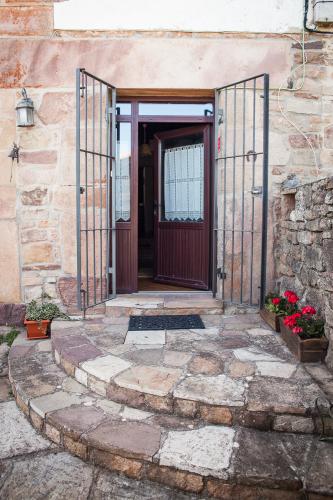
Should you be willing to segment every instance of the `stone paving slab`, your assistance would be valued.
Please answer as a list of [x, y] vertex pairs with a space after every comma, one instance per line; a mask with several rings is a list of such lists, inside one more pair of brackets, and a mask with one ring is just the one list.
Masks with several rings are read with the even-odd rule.
[[36, 451], [49, 449], [51, 446], [50, 442], [45, 439], [37, 433], [17, 407], [15, 401], [10, 401], [1, 404], [0, 419], [0, 459], [4, 459], [7, 458], [25, 453], [31, 453]]
[[[229, 493], [222, 498], [232, 499], [231, 491], [237, 486], [239, 498], [243, 498], [249, 488], [263, 488], [267, 490], [267, 498], [289, 498], [284, 496], [271, 497], [270, 495], [287, 490], [293, 492], [295, 498], [300, 499], [304, 486], [308, 482], [314, 490], [317, 477], [321, 488], [325, 481], [325, 475], [331, 473], [331, 469], [324, 464], [333, 458], [333, 449], [329, 443], [318, 443], [318, 438], [311, 436], [259, 431], [236, 426], [210, 425], [199, 419], [193, 420], [182, 417], [139, 413], [94, 394], [78, 396], [61, 388], [55, 392], [43, 397], [45, 411], [43, 417], [36, 418], [33, 402], [41, 398], [29, 400], [26, 408], [21, 402], [25, 396], [16, 382], [16, 369], [20, 378], [32, 368], [37, 376], [36, 369], [52, 371], [55, 367], [50, 366], [49, 358], [36, 348], [31, 356], [35, 363], [30, 363], [26, 355], [21, 361], [20, 367], [15, 361], [10, 367], [12, 384], [17, 402], [29, 416], [30, 422], [58, 445], [64, 447], [73, 454], [113, 471], [125, 473], [131, 477], [142, 480], [150, 479], [205, 496], [221, 497], [221, 492], [229, 487]], [[27, 485], [38, 498], [38, 486], [27, 481]], [[332, 494], [331, 481], [327, 480], [326, 494]], [[59, 401], [66, 400], [66, 406], [60, 409], [56, 407]], [[321, 467], [313, 465], [313, 456]]]
[[[236, 316], [204, 315], [205, 329], [146, 332], [125, 332], [123, 323], [117, 328], [112, 319], [86, 321], [77, 333], [71, 333], [70, 338], [84, 342], [81, 349], [86, 349], [90, 341], [93, 348], [97, 346], [101, 353], [95, 359], [79, 363], [78, 369], [65, 350], [58, 352], [56, 348], [64, 337], [64, 328], [54, 330], [52, 339], [57, 361], [70, 375], [74, 374], [79, 382], [119, 403], [123, 403], [142, 410], [176, 413], [188, 417], [199, 417], [214, 423], [236, 423], [261, 429], [298, 432], [316, 432], [320, 430], [315, 408], [315, 398], [324, 396], [323, 387], [319, 385], [289, 351], [278, 334], [272, 332], [257, 314], [246, 314]], [[300, 424], [299, 415], [305, 415], [308, 420]], [[332, 384], [331, 379], [324, 379], [324, 385]], [[135, 338], [147, 344], [133, 343]], [[282, 422], [280, 416], [286, 416]]]
[[111, 378], [115, 376], [121, 372], [129, 368], [132, 364], [127, 361], [123, 360], [119, 357], [111, 355], [101, 356], [91, 361], [84, 362], [81, 366], [82, 370], [83, 370], [99, 379], [100, 379], [106, 382], [109, 382]]
[[227, 470], [229, 467], [233, 450], [235, 430], [227, 427], [208, 426], [203, 428], [191, 431], [170, 431], [159, 453], [161, 465], [171, 466], [197, 473], [206, 476], [212, 475], [224, 479], [228, 479]]
[[181, 370], [174, 368], [159, 367], [143, 366], [135, 366], [124, 372], [115, 378], [115, 382], [118, 386], [158, 396], [166, 396], [178, 381], [182, 373]]
[[71, 456], [67, 453], [62, 452], [34, 457], [28, 460], [23, 459], [15, 461], [12, 466], [11, 474], [0, 491], [1, 498], [10, 500], [24, 498], [34, 500], [40, 500], [48, 498], [57, 499], [63, 499], [70, 498], [74, 500], [80, 500], [86, 498], [92, 483], [93, 477], [93, 469], [89, 466], [77, 458]]
[[159, 330], [153, 331], [155, 330], [146, 331], [143, 330], [139, 331], [128, 331], [126, 337], [125, 344], [158, 344], [165, 345], [165, 331]]

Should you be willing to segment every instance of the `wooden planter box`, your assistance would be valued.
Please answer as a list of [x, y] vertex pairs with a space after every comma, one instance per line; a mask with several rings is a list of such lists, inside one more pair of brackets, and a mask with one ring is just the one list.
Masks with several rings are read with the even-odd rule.
[[261, 317], [271, 328], [277, 332], [280, 332], [280, 320], [279, 322], [280, 317], [274, 313], [270, 311], [269, 311], [265, 308], [259, 310], [259, 312]]
[[30, 340], [40, 339], [44, 339], [49, 338], [49, 334], [48, 336], [49, 330], [50, 320], [33, 321], [25, 320], [24, 323], [26, 327], [27, 333], [27, 338]]
[[280, 319], [280, 330], [281, 336], [286, 343], [291, 352], [302, 362], [320, 362], [324, 361], [326, 355], [328, 344], [328, 340], [324, 337], [312, 339], [308, 339], [302, 340], [297, 334], [293, 334], [291, 330], [284, 325], [282, 317]]

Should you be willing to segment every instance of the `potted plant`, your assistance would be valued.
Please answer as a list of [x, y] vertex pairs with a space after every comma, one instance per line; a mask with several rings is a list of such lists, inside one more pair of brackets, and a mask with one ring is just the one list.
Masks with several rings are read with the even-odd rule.
[[50, 333], [50, 325], [53, 319], [58, 318], [69, 319], [67, 315], [62, 312], [57, 305], [50, 302], [45, 301], [46, 298], [50, 298], [47, 294], [43, 294], [40, 301], [34, 300], [27, 304], [24, 324], [25, 324], [27, 332], [27, 338], [31, 340], [36, 339], [44, 339], [49, 337]]
[[312, 306], [308, 305], [295, 313], [280, 319], [280, 323], [281, 335], [291, 351], [294, 353], [301, 362], [319, 362], [324, 360], [328, 345], [328, 341], [325, 336], [324, 331], [324, 321], [316, 316], [317, 311]]
[[287, 315], [297, 311], [297, 303], [299, 298], [293, 291], [287, 290], [283, 296], [275, 293], [271, 293], [266, 296], [265, 300], [265, 304], [264, 308], [260, 310], [260, 315], [268, 325], [269, 324], [274, 331], [280, 332], [280, 325], [279, 318]]

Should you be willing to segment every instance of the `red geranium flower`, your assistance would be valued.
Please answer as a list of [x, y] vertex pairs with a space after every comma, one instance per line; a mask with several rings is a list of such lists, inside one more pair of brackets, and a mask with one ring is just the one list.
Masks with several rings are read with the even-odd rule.
[[292, 331], [294, 334], [298, 334], [303, 332], [303, 329], [301, 327], [297, 326], [295, 326], [292, 330]]
[[301, 311], [303, 315], [315, 315], [317, 311], [316, 310], [316, 309], [311, 306], [306, 306], [304, 307], [303, 307]]
[[288, 316], [285, 317], [283, 321], [284, 321], [284, 323], [287, 327], [292, 328], [296, 326], [297, 326], [297, 319], [301, 317], [301, 314], [299, 313], [295, 313], [295, 314]]
[[298, 302], [299, 298], [293, 291], [288, 290], [286, 291], [285, 291], [284, 295], [287, 299], [289, 303], [294, 304], [296, 304]]
[[273, 305], [277, 305], [280, 304], [281, 300], [280, 298], [276, 297], [277, 298], [272, 298], [272, 303]]

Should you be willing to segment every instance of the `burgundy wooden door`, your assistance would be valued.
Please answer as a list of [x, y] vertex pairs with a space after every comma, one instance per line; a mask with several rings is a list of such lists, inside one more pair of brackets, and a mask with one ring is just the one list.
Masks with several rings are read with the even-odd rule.
[[210, 213], [209, 186], [210, 158], [210, 132], [209, 125], [200, 125], [155, 134], [155, 149], [156, 153], [155, 170], [155, 242], [154, 281], [172, 284], [205, 290], [209, 289]]

